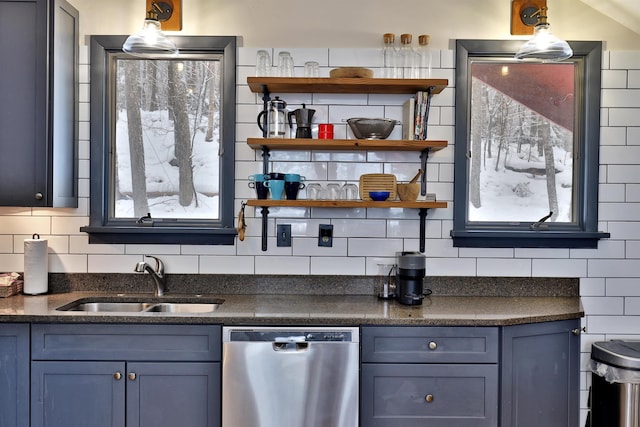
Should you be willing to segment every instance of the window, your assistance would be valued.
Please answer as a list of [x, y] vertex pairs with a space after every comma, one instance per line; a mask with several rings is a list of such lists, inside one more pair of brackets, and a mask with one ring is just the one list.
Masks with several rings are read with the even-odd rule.
[[138, 58], [123, 53], [121, 48], [126, 36], [91, 36], [91, 196], [90, 225], [80, 229], [88, 233], [91, 243], [233, 244], [236, 233], [233, 223], [235, 120], [235, 37], [173, 37], [180, 50], [179, 57]]
[[561, 63], [521, 62], [513, 60], [519, 41], [458, 40], [456, 55], [456, 116], [454, 194], [454, 227], [451, 233], [455, 246], [468, 247], [597, 247], [597, 240], [609, 234], [597, 232], [597, 215], [601, 43], [597, 42], [571, 42], [575, 56]]

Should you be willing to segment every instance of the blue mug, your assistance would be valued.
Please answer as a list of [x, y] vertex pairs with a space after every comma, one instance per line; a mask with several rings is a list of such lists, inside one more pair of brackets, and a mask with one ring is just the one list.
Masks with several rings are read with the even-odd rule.
[[268, 188], [271, 195], [271, 199], [276, 200], [281, 200], [283, 196], [285, 185], [285, 180], [277, 180], [271, 179], [264, 182], [264, 186]]
[[269, 176], [264, 174], [255, 174], [248, 177], [250, 181], [248, 185], [251, 188], [255, 188], [258, 199], [267, 199], [268, 192], [268, 188], [264, 184], [269, 178]]
[[303, 182], [306, 178], [298, 174], [285, 174], [285, 192], [287, 200], [297, 200], [298, 190], [305, 188], [305, 184]]

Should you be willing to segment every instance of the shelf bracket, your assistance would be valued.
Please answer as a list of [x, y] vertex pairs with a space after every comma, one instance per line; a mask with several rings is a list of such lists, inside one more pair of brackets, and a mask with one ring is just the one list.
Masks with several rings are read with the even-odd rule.
[[423, 172], [420, 179], [421, 185], [421, 195], [424, 196], [426, 195], [426, 184], [427, 166], [427, 162], [430, 150], [430, 148], [425, 148], [427, 149], [422, 150], [420, 157], [421, 161], [421, 168]]
[[262, 252], [267, 251], [268, 248], [267, 237], [268, 220], [269, 210], [267, 207], [262, 207], [261, 211], [262, 219]]
[[269, 163], [270, 151], [269, 147], [265, 145], [264, 145], [260, 148], [262, 148], [263, 168], [263, 174], [268, 174], [268, 167]]
[[426, 237], [426, 219], [428, 211], [428, 208], [420, 208], [419, 213], [420, 220], [419, 237], [419, 253], [425, 253]]

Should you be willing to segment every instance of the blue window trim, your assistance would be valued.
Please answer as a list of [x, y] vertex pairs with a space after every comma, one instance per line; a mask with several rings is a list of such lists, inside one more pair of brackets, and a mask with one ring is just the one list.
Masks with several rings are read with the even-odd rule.
[[235, 36], [182, 36], [170, 37], [176, 44], [181, 52], [196, 53], [219, 53], [223, 55], [223, 90], [221, 150], [220, 179], [220, 220], [213, 221], [197, 220], [175, 222], [161, 221], [150, 223], [133, 220], [114, 220], [109, 218], [109, 187], [112, 183], [109, 161], [112, 118], [109, 109], [109, 75], [111, 56], [122, 54], [122, 46], [127, 36], [91, 36], [90, 93], [91, 110], [90, 187], [90, 223], [79, 230], [88, 233], [90, 244], [111, 243], [210, 245], [234, 245], [237, 231], [234, 225], [235, 128], [236, 116], [236, 49], [237, 41]]
[[597, 248], [598, 239], [611, 237], [609, 233], [597, 231], [600, 113], [602, 43], [591, 41], [569, 42], [580, 67], [579, 87], [582, 99], [576, 118], [576, 127], [578, 127], [579, 173], [575, 181], [577, 198], [576, 224], [543, 223], [540, 227], [533, 227], [530, 223], [467, 222], [468, 196], [468, 185], [467, 149], [470, 131], [469, 127], [470, 85], [469, 66], [474, 57], [491, 57], [511, 59], [523, 41], [512, 40], [456, 40], [455, 144], [454, 165], [454, 215], [453, 228], [450, 233], [454, 247], [587, 248]]

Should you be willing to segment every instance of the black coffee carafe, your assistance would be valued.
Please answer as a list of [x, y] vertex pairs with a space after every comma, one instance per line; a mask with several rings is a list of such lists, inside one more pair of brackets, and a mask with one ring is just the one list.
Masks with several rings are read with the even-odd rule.
[[289, 116], [294, 116], [296, 123], [296, 131], [295, 138], [312, 138], [311, 124], [313, 116], [316, 110], [312, 109], [307, 109], [303, 102], [302, 107], [293, 111], [289, 112]]

